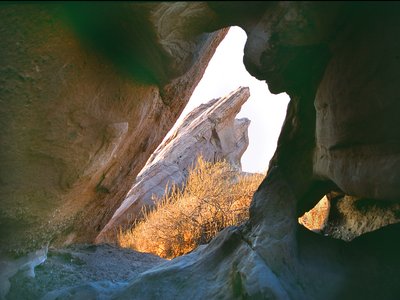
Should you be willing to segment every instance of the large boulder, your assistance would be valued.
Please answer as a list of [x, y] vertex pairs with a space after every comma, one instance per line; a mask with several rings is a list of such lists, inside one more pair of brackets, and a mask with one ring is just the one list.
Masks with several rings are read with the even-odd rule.
[[213, 162], [224, 159], [237, 169], [241, 171], [241, 164], [240, 160], [249, 143], [248, 136], [248, 127], [251, 122], [247, 119], [234, 119], [250, 95], [249, 88], [241, 87], [226, 96], [212, 100], [199, 106], [186, 116], [180, 125], [168, 139], [158, 147], [136, 179], [125, 199], [96, 239], [96, 242], [115, 241], [115, 237], [119, 230], [131, 227], [137, 219], [141, 217], [143, 209], [153, 207], [165, 192], [167, 186], [171, 187], [173, 183], [180, 187], [184, 184], [191, 168], [193, 168], [198, 157], [202, 156], [204, 160]]

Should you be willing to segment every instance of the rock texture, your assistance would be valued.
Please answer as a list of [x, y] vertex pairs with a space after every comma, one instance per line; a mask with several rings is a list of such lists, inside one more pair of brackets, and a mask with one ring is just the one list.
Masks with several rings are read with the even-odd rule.
[[144, 207], [150, 208], [156, 204], [154, 197], [160, 198], [166, 192], [166, 186], [174, 184], [180, 186], [185, 183], [189, 170], [194, 167], [198, 156], [202, 156], [205, 161], [212, 161], [225, 160], [241, 171], [241, 164], [240, 160], [249, 143], [248, 136], [248, 127], [251, 122], [247, 119], [234, 119], [250, 95], [249, 88], [240, 87], [226, 96], [212, 100], [205, 104], [201, 105], [188, 114], [173, 134], [157, 148], [141, 172], [121, 205], [96, 239], [96, 242], [115, 241], [115, 234], [119, 232], [119, 228], [129, 228], [135, 220], [141, 217], [141, 212]]
[[[247, 69], [254, 76], [267, 82], [272, 93], [287, 92], [291, 98], [285, 122], [266, 178], [257, 191], [252, 202], [249, 221], [240, 228], [227, 228], [206, 247], [145, 272], [115, 294], [113, 298], [168, 299], [397, 299], [400, 292], [399, 223], [363, 235], [350, 242], [331, 239], [302, 228], [296, 220], [332, 190], [373, 200], [400, 202], [399, 152], [399, 61], [400, 3], [356, 2], [245, 2], [175, 3], [114, 3], [96, 9], [88, 3], [76, 14], [57, 14], [60, 6], [53, 4], [24, 4], [23, 10], [14, 3], [1, 7], [1, 77], [1, 157], [1, 247], [26, 246], [48, 227], [52, 233], [40, 240], [55, 236], [55, 228], [67, 228], [78, 237], [94, 237], [93, 233], [109, 220], [130, 187], [126, 178], [133, 180], [165, 131], [143, 130], [158, 123], [162, 129], [175, 120], [182, 102], [176, 96], [188, 86], [198, 70], [195, 64], [217, 39], [205, 33], [231, 25], [240, 25], [248, 35], [243, 59]], [[122, 142], [118, 143], [121, 133], [127, 130]], [[79, 217], [82, 208], [87, 221]], [[185, 55], [177, 55], [181, 46]], [[63, 227], [59, 224], [76, 225]]]
[[350, 241], [359, 236], [367, 232], [370, 232], [391, 224], [398, 223], [400, 220], [400, 204], [386, 201], [355, 197], [347, 195], [340, 195], [331, 200], [334, 206], [331, 209], [324, 232], [326, 234], [346, 241]]
[[[351, 28], [344, 30], [340, 40], [335, 43], [335, 54], [329, 62], [315, 96], [316, 118], [316, 150], [314, 156], [314, 173], [334, 181], [337, 186], [347, 194], [375, 199], [400, 200], [400, 190], [398, 186], [400, 179], [400, 120], [397, 116], [400, 109], [398, 98], [400, 94], [400, 89], [396, 82], [400, 66], [400, 61], [397, 54], [400, 50], [400, 41], [393, 40], [388, 29], [392, 32], [398, 32], [400, 28], [397, 16], [398, 7], [393, 12], [387, 11], [386, 19], [381, 23], [381, 14], [368, 11], [369, 22], [365, 22], [365, 17], [361, 17], [355, 19]], [[389, 6], [380, 10], [390, 10]]]
[[309, 229], [318, 231], [325, 235], [344, 240], [349, 241], [367, 232], [370, 232], [391, 224], [400, 222], [400, 204], [386, 201], [355, 197], [333, 192], [328, 194], [310, 211], [306, 213], [299, 221], [303, 225]]
[[40, 265], [35, 268], [34, 272], [34, 276], [27, 276], [23, 269], [19, 270], [16, 274], [10, 277], [10, 288], [6, 299], [67, 299], [76, 298], [76, 293], [83, 298], [90, 299], [94, 297], [99, 298], [109, 298], [122, 287], [141, 273], [157, 265], [162, 264], [165, 260], [151, 254], [141, 253], [128, 249], [121, 249], [108, 245], [99, 245], [97, 246], [85, 244], [86, 245], [75, 245], [60, 249], [48, 249], [47, 253], [47, 259], [43, 260]]
[[88, 3], [9, 3], [0, 7], [0, 34], [2, 45], [0, 52], [0, 104], [1, 143], [0, 158], [0, 252], [12, 251], [21, 252], [38, 248], [50, 241], [57, 244], [75, 241], [92, 241], [117, 209], [131, 186], [133, 180], [179, 116], [205, 69], [216, 48], [228, 30], [211, 33], [197, 30], [198, 24], [189, 22], [203, 19], [202, 13], [209, 10], [205, 3], [154, 3], [107, 3], [95, 7]]
[[287, 115], [274, 157], [271, 161], [267, 177], [256, 192], [250, 210], [250, 221], [242, 227], [226, 229], [206, 247], [141, 275], [115, 298], [122, 299], [127, 296], [151, 299], [161, 294], [172, 299], [198, 298], [245, 299], [368, 299], [380, 298], [395, 299], [400, 291], [398, 284], [400, 277], [397, 269], [400, 265], [398, 236], [400, 228], [398, 224], [385, 227], [358, 237], [349, 243], [313, 233], [301, 227], [296, 219], [312, 207], [328, 192], [337, 191], [372, 198], [375, 202], [385, 200], [398, 201], [398, 120], [394, 115], [399, 112], [396, 79], [399, 75], [397, 52], [398, 41], [392, 38], [400, 33], [399, 22], [400, 5], [396, 4], [379, 4], [330, 3], [325, 6], [315, 2], [279, 2], [265, 4], [231, 3], [226, 6], [221, 3], [210, 3], [222, 24], [239, 24], [246, 30], [248, 38], [243, 59], [250, 73], [260, 79], [265, 79], [273, 92], [287, 91], [291, 98]]

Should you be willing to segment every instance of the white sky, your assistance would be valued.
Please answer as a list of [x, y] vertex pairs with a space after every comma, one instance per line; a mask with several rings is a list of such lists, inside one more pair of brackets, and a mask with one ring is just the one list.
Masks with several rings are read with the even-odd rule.
[[277, 141], [284, 119], [289, 98], [287, 94], [283, 93], [276, 95], [270, 93], [265, 82], [257, 80], [248, 73], [243, 64], [243, 51], [246, 40], [246, 33], [239, 27], [231, 27], [223, 42], [219, 45], [202, 78], [176, 124], [177, 126], [181, 121], [189, 112], [202, 103], [205, 103], [214, 98], [222, 97], [241, 86], [250, 88], [250, 97], [243, 106], [237, 118], [247, 117], [251, 122], [249, 129], [249, 145], [241, 160], [243, 171], [250, 172], [262, 172], [266, 171], [269, 161], [273, 155], [275, 150]]

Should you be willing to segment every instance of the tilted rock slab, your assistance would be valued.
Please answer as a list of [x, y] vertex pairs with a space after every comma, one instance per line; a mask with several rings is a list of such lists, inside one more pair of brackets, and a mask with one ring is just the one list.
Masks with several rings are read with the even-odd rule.
[[249, 144], [248, 133], [249, 120], [245, 118], [235, 119], [242, 106], [250, 96], [249, 88], [241, 87], [226, 96], [212, 100], [205, 104], [201, 105], [188, 114], [179, 127], [165, 142], [161, 144], [141, 171], [123, 203], [96, 239], [96, 242], [113, 241], [120, 227], [125, 228], [131, 226], [133, 221], [142, 216], [142, 210], [144, 206], [151, 207], [156, 204], [154, 196], [160, 198], [165, 192], [166, 186], [174, 183], [179, 186], [185, 183], [189, 170], [194, 166], [199, 155], [206, 161], [216, 161], [224, 159], [241, 171], [241, 157]]

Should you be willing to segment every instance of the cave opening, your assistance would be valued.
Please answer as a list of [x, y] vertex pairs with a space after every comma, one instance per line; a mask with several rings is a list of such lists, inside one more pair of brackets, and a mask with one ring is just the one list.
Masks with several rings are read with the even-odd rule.
[[[168, 165], [170, 157], [178, 156], [172, 163], [171, 169], [184, 168], [185, 176], [177, 177], [175, 171], [164, 171], [174, 175], [166, 176], [166, 184], [160, 183], [160, 190], [152, 194], [152, 205], [145, 213], [144, 221], [132, 223], [131, 228], [118, 234], [119, 245], [143, 252], [149, 252], [169, 259], [192, 251], [199, 245], [208, 243], [219, 231], [228, 226], [242, 224], [248, 217], [248, 210], [253, 194], [265, 176], [269, 162], [274, 153], [285, 116], [289, 98], [286, 93], [275, 95], [271, 94], [266, 83], [251, 76], [243, 64], [244, 49], [247, 38], [245, 31], [238, 26], [230, 27], [226, 36], [218, 46], [192, 96], [173, 127], [150, 158], [138, 177], [145, 180], [150, 169], [155, 167], [159, 159], [163, 161], [163, 166]], [[217, 119], [214, 123], [219, 123], [212, 129], [210, 141], [217, 144], [213, 150], [220, 155], [218, 161], [210, 161], [206, 154], [199, 158], [188, 157], [188, 152], [197, 152], [202, 153], [207, 145], [193, 145], [186, 141], [181, 155], [169, 151], [170, 145], [174, 143], [184, 131], [182, 127], [191, 128], [188, 124], [197, 122], [199, 118], [193, 112], [200, 111], [202, 106], [206, 107], [215, 99], [217, 106], [211, 106], [210, 111], [215, 112], [225, 104], [227, 110], [231, 109], [228, 102], [236, 105], [234, 115], [225, 116], [223, 112], [217, 117], [205, 114], [206, 120]], [[239, 138], [237, 124], [246, 119], [250, 119], [250, 125], [245, 126], [243, 137]], [[250, 94], [240, 104], [235, 104], [237, 100], [248, 88]], [[239, 152], [233, 160], [239, 159], [239, 167], [229, 159], [235, 151]], [[229, 162], [230, 166], [218, 162], [221, 157]], [[233, 139], [229, 131], [235, 136], [233, 143], [225, 140]], [[247, 146], [242, 144], [243, 139], [247, 140]], [[231, 118], [228, 122], [218, 119]], [[191, 113], [197, 118], [191, 120]], [[245, 151], [233, 149], [242, 147]], [[178, 182], [182, 177], [186, 177], [182, 182]], [[165, 228], [174, 228], [169, 232]], [[210, 138], [202, 136], [201, 140]], [[204, 217], [211, 212], [212, 216]], [[180, 249], [175, 247], [181, 243]], [[190, 165], [184, 165], [189, 161]], [[237, 196], [226, 196], [233, 194]], [[198, 160], [193, 164], [194, 159]]]
[[275, 95], [270, 92], [266, 83], [255, 78], [247, 71], [243, 63], [244, 48], [247, 38], [246, 32], [240, 26], [232, 26], [225, 37], [217, 48], [207, 67], [206, 71], [194, 91], [188, 103], [173, 127], [164, 140], [170, 136], [190, 111], [201, 104], [206, 103], [212, 99], [224, 96], [241, 86], [250, 88], [250, 97], [242, 106], [237, 118], [249, 118], [251, 122], [249, 128], [249, 144], [241, 159], [242, 166], [242, 170], [246, 172], [266, 172], [269, 162], [275, 151], [277, 142], [286, 113], [287, 106], [289, 102], [289, 97], [286, 93], [282, 93]]

